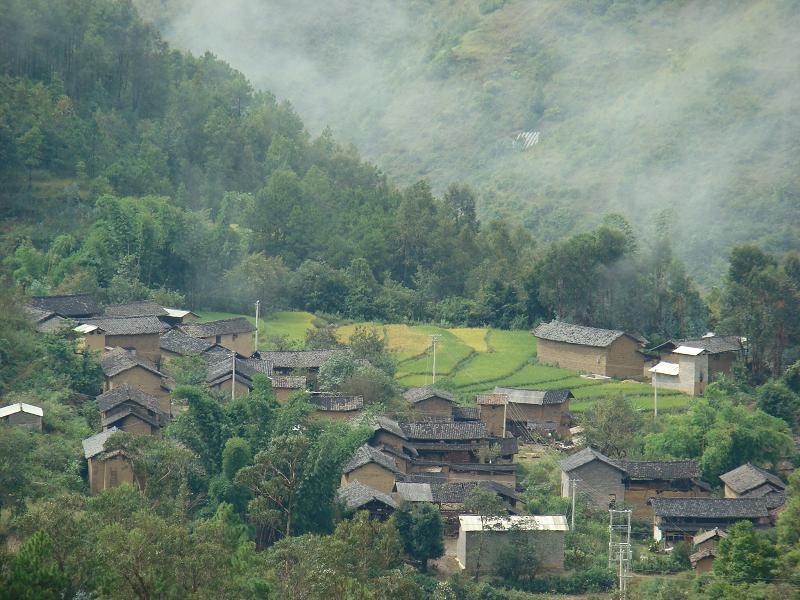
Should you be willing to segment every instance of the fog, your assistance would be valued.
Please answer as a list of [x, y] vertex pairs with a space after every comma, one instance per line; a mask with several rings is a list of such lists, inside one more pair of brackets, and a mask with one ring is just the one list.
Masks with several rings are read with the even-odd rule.
[[[797, 2], [568, 2], [559, 0], [517, 1], [374, 0], [370, 1], [179, 0], [156, 3], [140, 0], [145, 15], [155, 19], [170, 42], [199, 54], [208, 50], [242, 70], [255, 85], [293, 103], [313, 135], [329, 124], [338, 139], [354, 144], [402, 184], [426, 176], [438, 191], [453, 181], [466, 181], [480, 190], [482, 216], [503, 215], [524, 223], [545, 241], [593, 223], [612, 210], [624, 214], [647, 236], [659, 214], [669, 213], [676, 248], [698, 274], [715, 279], [724, 267], [726, 253], [734, 243], [753, 240], [776, 252], [797, 246], [800, 223], [800, 68], [800, 9]], [[524, 150], [512, 140], [523, 131], [538, 132], [538, 142]]]

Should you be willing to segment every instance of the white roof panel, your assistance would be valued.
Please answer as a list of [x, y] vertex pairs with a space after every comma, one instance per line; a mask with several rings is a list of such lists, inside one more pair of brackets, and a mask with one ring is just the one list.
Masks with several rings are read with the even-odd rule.
[[673, 351], [674, 354], [680, 354], [692, 356], [696, 356], [706, 351], [702, 348], [697, 348], [689, 346], [680, 346]]
[[[503, 518], [495, 518], [487, 520], [487, 530], [503, 531], [513, 528], [524, 530], [568, 531], [569, 529], [565, 515], [544, 515], [530, 516], [514, 515]], [[460, 530], [465, 531], [482, 531], [481, 517], [477, 515], [459, 515]]]
[[96, 325], [82, 324], [77, 326], [72, 330], [78, 333], [85, 334], [92, 333], [101, 329]]
[[183, 318], [192, 313], [192, 311], [188, 310], [177, 309], [165, 307], [162, 308], [169, 314], [166, 316], [177, 318]]
[[662, 361], [656, 365], [648, 370], [650, 372], [656, 374], [660, 374], [674, 376], [679, 376], [679, 365], [675, 363], [671, 363]]
[[43, 411], [40, 407], [24, 403], [16, 403], [0, 408], [0, 419], [19, 412], [24, 412], [42, 417], [43, 415]]

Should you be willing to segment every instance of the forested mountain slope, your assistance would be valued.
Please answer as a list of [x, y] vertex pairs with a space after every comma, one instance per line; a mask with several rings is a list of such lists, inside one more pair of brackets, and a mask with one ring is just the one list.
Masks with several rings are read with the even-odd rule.
[[[537, 239], [552, 240], [596, 222], [607, 211], [619, 211], [641, 228], [669, 210], [678, 249], [693, 271], [710, 283], [723, 271], [728, 249], [743, 241], [755, 241], [775, 252], [798, 247], [800, 176], [796, 170], [800, 124], [797, 112], [800, 12], [797, 1], [693, 1], [561, 0], [390, 0], [335, 2], [269, 0], [136, 0], [137, 5], [178, 45], [199, 52], [210, 49], [239, 68], [259, 86], [291, 99], [315, 132], [330, 124], [339, 139], [350, 140], [397, 179], [409, 182], [425, 175], [438, 190], [457, 180], [470, 183], [480, 190], [479, 214], [512, 216], [533, 230]], [[529, 149], [513, 141], [519, 132], [531, 132]]]

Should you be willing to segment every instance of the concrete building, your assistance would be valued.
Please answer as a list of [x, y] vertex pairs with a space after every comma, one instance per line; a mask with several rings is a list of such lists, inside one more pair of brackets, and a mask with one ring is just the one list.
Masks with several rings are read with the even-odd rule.
[[523, 543], [532, 545], [541, 569], [548, 571], [561, 571], [564, 567], [565, 534], [569, 530], [566, 518], [562, 515], [544, 516], [513, 516], [491, 519], [483, 523], [480, 516], [471, 515], [460, 515], [459, 520], [459, 533], [457, 543], [457, 559], [461, 567], [469, 573], [491, 573], [495, 567], [497, 555], [502, 547], [509, 544], [517, 546]]
[[37, 431], [42, 431], [42, 425], [43, 411], [41, 407], [25, 403], [15, 403], [6, 406], [0, 407], [0, 423], [12, 426], [22, 427]]
[[571, 324], [556, 320], [539, 325], [533, 332], [537, 340], [537, 354], [539, 363], [617, 378], [641, 378], [644, 364], [643, 346], [646, 341], [638, 335], [618, 330], [610, 330]]

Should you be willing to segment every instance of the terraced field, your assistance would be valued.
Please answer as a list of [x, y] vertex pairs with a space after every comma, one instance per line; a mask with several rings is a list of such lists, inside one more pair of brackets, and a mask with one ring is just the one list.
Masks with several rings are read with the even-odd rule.
[[[450, 380], [465, 403], [473, 402], [476, 394], [492, 390], [496, 386], [536, 389], [571, 389], [576, 398], [569, 407], [573, 412], [583, 412], [599, 399], [624, 394], [638, 407], [644, 410], [652, 409], [653, 391], [650, 385], [632, 381], [595, 380], [582, 377], [575, 371], [537, 364], [536, 359], [536, 339], [527, 331], [508, 331], [485, 328], [444, 328], [432, 325], [385, 324], [368, 322], [341, 325], [336, 328], [337, 338], [345, 344], [358, 326], [376, 327], [385, 335], [388, 347], [398, 359], [397, 379], [403, 386], [412, 387], [431, 383], [432, 369], [431, 335], [437, 335], [436, 369], [437, 379], [446, 378]], [[278, 312], [260, 322], [260, 345], [265, 348], [270, 344], [268, 336], [280, 335], [299, 345], [304, 341], [306, 330], [321, 322], [313, 314], [305, 312]], [[689, 397], [671, 390], [660, 390], [659, 395], [659, 411], [680, 410], [688, 405]], [[203, 320], [237, 317], [232, 313], [200, 313]]]

